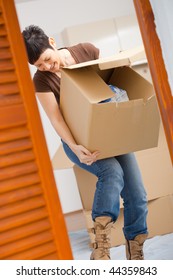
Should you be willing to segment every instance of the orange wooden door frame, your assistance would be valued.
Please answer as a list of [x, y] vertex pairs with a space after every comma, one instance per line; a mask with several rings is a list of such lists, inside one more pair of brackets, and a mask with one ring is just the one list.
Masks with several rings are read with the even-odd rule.
[[26, 52], [17, 17], [15, 6], [13, 0], [0, 0], [0, 90], [0, 137], [1, 167], [0, 174], [0, 202], [2, 206], [0, 213], [0, 259], [58, 259], [62, 260], [73, 259], [71, 248], [64, 218], [49, 156], [36, 100], [32, 81], [28, 65]]
[[166, 137], [169, 150], [172, 162], [173, 164], [173, 98], [168, 80], [168, 78], [163, 58], [162, 53], [160, 42], [156, 31], [156, 27], [154, 21], [154, 16], [151, 5], [149, 0], [134, 0], [134, 4], [141, 32], [150, 70], [156, 94], [161, 115]]

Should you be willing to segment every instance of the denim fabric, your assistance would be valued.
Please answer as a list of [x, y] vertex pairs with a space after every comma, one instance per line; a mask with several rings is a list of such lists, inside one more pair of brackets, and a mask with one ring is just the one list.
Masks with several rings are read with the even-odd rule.
[[[139, 168], [137, 162], [133, 153], [104, 159], [98, 160], [91, 165], [87, 165], [80, 162], [78, 158], [71, 150], [66, 143], [62, 142], [66, 154], [70, 160], [83, 169], [88, 171], [93, 174], [97, 176], [98, 180], [96, 184], [96, 189], [93, 203], [92, 212], [92, 218], [94, 221], [96, 217], [103, 216], [110, 216], [114, 222], [117, 220], [120, 210], [120, 195], [123, 199], [124, 211], [124, 224], [123, 231], [126, 239], [133, 240], [135, 236], [139, 234], [147, 233], [147, 226], [146, 219], [148, 211], [147, 208], [147, 201], [146, 192], [144, 188]], [[89, 192], [89, 185], [87, 190], [85, 190]]]

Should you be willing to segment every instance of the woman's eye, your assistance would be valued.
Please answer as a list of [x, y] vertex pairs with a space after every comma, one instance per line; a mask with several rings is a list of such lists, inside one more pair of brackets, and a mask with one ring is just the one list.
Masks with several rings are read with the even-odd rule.
[[50, 59], [51, 58], [46, 58], [45, 61], [49, 61]]

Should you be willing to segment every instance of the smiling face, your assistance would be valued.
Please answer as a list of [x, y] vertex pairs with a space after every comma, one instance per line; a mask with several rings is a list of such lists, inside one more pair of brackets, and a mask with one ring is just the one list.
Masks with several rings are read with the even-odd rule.
[[43, 71], [47, 71], [52, 72], [54, 73], [59, 71], [61, 64], [60, 57], [58, 55], [58, 51], [56, 51], [51, 49], [47, 49], [40, 55], [39, 59], [33, 64], [37, 67], [38, 70]]
[[51, 46], [54, 49], [48, 48], [42, 53], [38, 59], [34, 64], [37, 68], [38, 70], [43, 71], [48, 71], [53, 73], [57, 73], [63, 65], [63, 63], [60, 56], [59, 52], [56, 48], [55, 42], [54, 42], [53, 38], [49, 38], [49, 42]]

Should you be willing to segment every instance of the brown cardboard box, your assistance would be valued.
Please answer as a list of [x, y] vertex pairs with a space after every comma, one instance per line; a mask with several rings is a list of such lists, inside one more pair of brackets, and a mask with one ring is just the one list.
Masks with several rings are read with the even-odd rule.
[[[60, 104], [63, 115], [76, 141], [87, 148], [91, 151], [99, 150], [101, 154], [100, 158], [104, 158], [112, 156], [146, 149], [157, 146], [158, 142], [159, 128], [160, 120], [157, 103], [152, 85], [140, 75], [130, 68], [131, 63], [143, 56], [143, 48], [137, 48], [129, 51], [125, 51], [111, 57], [73, 65], [67, 68], [62, 68], [61, 87], [61, 97]], [[99, 104], [99, 102], [115, 95], [110, 89], [107, 84], [115, 85], [126, 90], [130, 100], [125, 102], [117, 103], [103, 103]]]
[[[149, 234], [148, 238], [150, 238], [157, 235], [161, 235], [171, 233], [173, 232], [173, 195], [167, 195], [169, 196], [162, 197], [148, 202], [148, 216], [147, 221]], [[123, 207], [120, 211], [120, 215], [119, 215], [118, 219], [114, 225], [111, 232], [111, 247], [121, 245], [125, 243], [125, 240], [124, 235], [122, 230], [123, 226]], [[91, 211], [86, 211], [84, 212], [86, 217], [87, 228], [90, 229], [93, 227], [93, 223], [91, 217]], [[94, 241], [94, 234], [90, 232], [89, 233], [90, 239], [92, 244]]]

